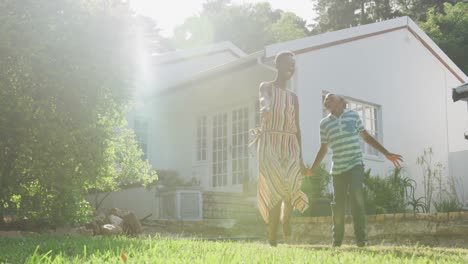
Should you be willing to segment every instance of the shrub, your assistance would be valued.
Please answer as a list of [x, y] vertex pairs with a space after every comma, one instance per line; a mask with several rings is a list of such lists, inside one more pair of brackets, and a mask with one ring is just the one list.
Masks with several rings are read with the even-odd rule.
[[421, 198], [415, 199], [414, 197], [414, 193], [416, 186], [416, 182], [408, 177], [403, 175], [401, 169], [395, 169], [389, 177], [382, 178], [378, 176], [371, 176], [371, 172], [369, 168], [364, 175], [364, 193], [366, 204], [366, 212], [369, 214], [392, 213], [406, 212], [409, 204], [414, 211], [421, 209]]

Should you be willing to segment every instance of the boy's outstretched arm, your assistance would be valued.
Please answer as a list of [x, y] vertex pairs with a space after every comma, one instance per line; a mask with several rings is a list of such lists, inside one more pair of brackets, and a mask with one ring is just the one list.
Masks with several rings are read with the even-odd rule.
[[363, 130], [359, 132], [359, 133], [363, 140], [381, 153], [389, 160], [391, 161], [396, 168], [401, 168], [401, 166], [400, 162], [403, 162], [402, 156], [398, 154], [391, 153], [384, 147], [372, 136], [365, 130]]

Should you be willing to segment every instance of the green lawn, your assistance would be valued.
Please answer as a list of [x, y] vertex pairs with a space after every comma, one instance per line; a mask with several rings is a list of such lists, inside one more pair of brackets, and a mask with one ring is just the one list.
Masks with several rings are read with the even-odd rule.
[[333, 249], [324, 246], [304, 245], [280, 245], [274, 249], [265, 244], [257, 242], [217, 242], [183, 239], [173, 239], [158, 237], [137, 238], [115, 237], [64, 237], [44, 236], [40, 235], [20, 238], [0, 238], [0, 263], [123, 263], [122, 254], [126, 256], [126, 263], [250, 263], [468, 263], [468, 249], [444, 248], [374, 246], [362, 249], [351, 246], [345, 246], [339, 249]]

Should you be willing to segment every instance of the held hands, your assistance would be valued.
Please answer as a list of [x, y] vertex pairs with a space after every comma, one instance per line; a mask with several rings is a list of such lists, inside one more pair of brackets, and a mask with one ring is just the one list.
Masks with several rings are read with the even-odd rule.
[[301, 168], [301, 172], [304, 176], [309, 177], [313, 175], [313, 172], [311, 168], [307, 168], [306, 166], [302, 165]]
[[389, 153], [385, 155], [386, 158], [393, 163], [394, 166], [399, 169], [401, 168], [401, 166], [400, 162], [403, 162], [402, 156], [398, 154], [390, 153]]

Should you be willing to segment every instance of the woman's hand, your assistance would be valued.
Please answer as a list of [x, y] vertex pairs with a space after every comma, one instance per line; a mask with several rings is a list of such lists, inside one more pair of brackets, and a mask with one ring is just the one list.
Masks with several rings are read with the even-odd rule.
[[303, 164], [301, 167], [301, 171], [302, 175], [307, 176], [305, 177], [309, 177], [313, 175], [313, 173], [311, 169], [306, 167]]

